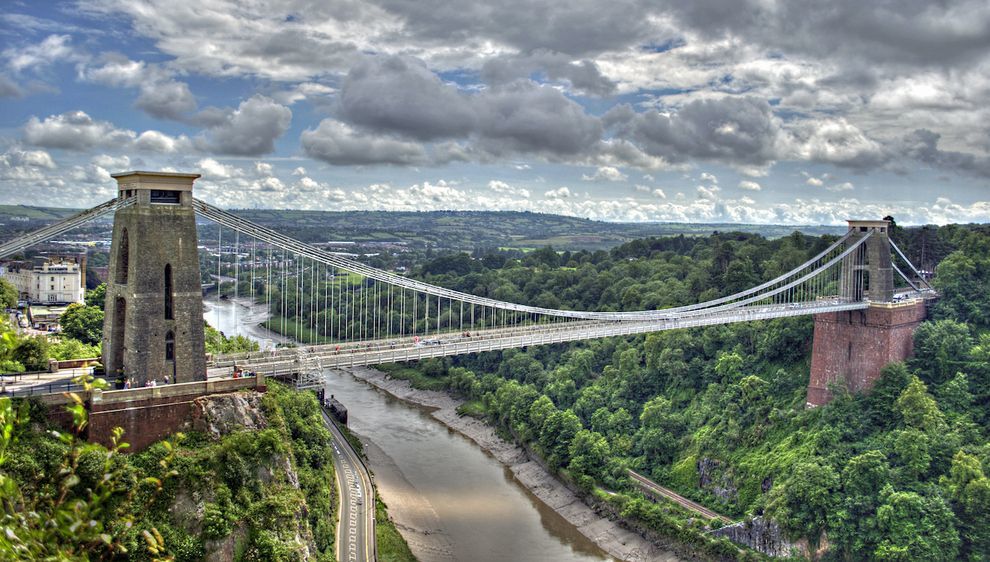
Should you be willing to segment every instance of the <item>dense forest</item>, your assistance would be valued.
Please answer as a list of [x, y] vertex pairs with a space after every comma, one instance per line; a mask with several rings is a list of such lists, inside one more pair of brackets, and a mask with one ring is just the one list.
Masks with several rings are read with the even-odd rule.
[[[730, 548], [704, 537], [701, 526], [671, 509], [644, 501], [631, 489], [625, 470], [630, 467], [731, 517], [765, 515], [777, 522], [791, 539], [829, 547], [826, 557], [844, 560], [985, 560], [990, 554], [990, 362], [990, 227], [954, 227], [894, 230], [895, 241], [917, 262], [939, 263], [934, 283], [942, 297], [915, 335], [915, 356], [908, 363], [888, 365], [872, 393], [852, 395], [837, 388], [834, 402], [817, 409], [805, 409], [812, 322], [808, 317], [649, 334], [645, 336], [424, 361], [414, 368], [387, 367], [425, 387], [448, 389], [470, 400], [464, 411], [486, 417], [507, 435], [531, 447], [576, 483], [620, 506], [624, 514], [713, 555], [736, 556]], [[464, 255], [441, 256], [422, 265], [415, 275], [437, 285], [543, 306], [605, 310], [674, 306], [727, 294], [769, 279], [806, 259], [830, 241], [797, 235], [771, 241], [752, 235], [728, 234], [699, 238], [666, 238], [635, 241], [604, 253], [537, 251], [520, 260], [472, 259]]]

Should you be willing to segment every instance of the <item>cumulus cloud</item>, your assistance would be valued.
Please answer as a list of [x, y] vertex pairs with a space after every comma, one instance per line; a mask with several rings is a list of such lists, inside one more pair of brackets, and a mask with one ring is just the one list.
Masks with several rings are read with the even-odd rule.
[[738, 188], [748, 191], [759, 191], [763, 188], [759, 183], [752, 181], [748, 180], [744, 180], [739, 183]]
[[549, 190], [544, 193], [544, 199], [564, 199], [569, 198], [573, 195], [567, 186], [563, 186], [553, 190]]
[[846, 191], [850, 191], [854, 189], [854, 185], [850, 182], [842, 182], [826, 186], [826, 191], [839, 192]]
[[530, 198], [531, 194], [529, 190], [512, 186], [504, 182], [497, 180], [490, 180], [487, 185], [488, 189], [497, 193], [512, 195], [525, 198]]
[[610, 166], [599, 166], [593, 175], [583, 174], [582, 176], [582, 180], [587, 181], [603, 181], [618, 182], [627, 180], [628, 176], [619, 171], [617, 168]]
[[596, 145], [602, 135], [602, 127], [599, 120], [587, 114], [581, 106], [554, 89], [527, 82], [516, 82], [502, 88], [492, 89], [479, 97], [479, 114], [482, 120], [479, 130], [479, 145], [488, 152], [497, 155], [521, 152], [552, 157], [575, 156], [586, 152]]
[[879, 143], [867, 137], [859, 128], [842, 118], [805, 122], [795, 128], [796, 138], [796, 151], [801, 159], [830, 163], [851, 168], [868, 169], [880, 166], [888, 159], [887, 153]]
[[292, 114], [290, 109], [265, 96], [257, 95], [242, 102], [237, 109], [228, 111], [209, 128], [204, 137], [197, 139], [198, 145], [203, 149], [222, 154], [253, 156], [274, 152], [274, 141], [287, 130], [291, 122]]
[[196, 167], [202, 175], [204, 180], [211, 180], [216, 181], [225, 180], [236, 177], [242, 177], [245, 172], [235, 166], [224, 164], [212, 158], [203, 158], [196, 163]]
[[132, 131], [117, 129], [111, 122], [95, 120], [83, 111], [71, 111], [58, 115], [52, 115], [42, 121], [35, 117], [31, 117], [23, 128], [24, 138], [30, 144], [47, 148], [55, 148], [71, 150], [85, 150], [95, 147], [119, 147], [131, 142], [137, 135]]
[[704, 182], [708, 182], [712, 184], [718, 184], [718, 178], [713, 174], [707, 172], [703, 172], [700, 176], [700, 180]]
[[137, 87], [145, 77], [147, 66], [144, 61], [134, 61], [118, 53], [107, 53], [100, 62], [82, 66], [79, 70], [79, 77], [83, 80], [115, 87]]
[[70, 44], [72, 38], [68, 35], [57, 34], [50, 35], [38, 44], [30, 45], [20, 48], [7, 48], [1, 54], [7, 61], [8, 66], [16, 72], [34, 69], [35, 70], [61, 60], [73, 60], [79, 58]]
[[752, 97], [723, 97], [691, 101], [678, 111], [634, 113], [626, 106], [609, 112], [605, 118], [617, 131], [617, 135], [638, 143], [647, 153], [672, 162], [682, 162], [692, 160], [712, 160], [730, 163], [751, 164], [763, 164], [777, 159], [780, 151], [779, 144], [783, 138], [780, 122], [773, 114], [768, 102]]
[[135, 107], [142, 110], [155, 117], [163, 119], [182, 120], [197, 109], [197, 103], [187, 84], [173, 80], [165, 80], [156, 82], [142, 84], [140, 94], [135, 102]]
[[153, 130], [149, 130], [141, 133], [134, 142], [134, 147], [139, 150], [153, 152], [169, 154], [194, 150], [193, 143], [189, 138], [183, 135], [174, 137], [158, 131]]
[[576, 60], [562, 53], [556, 53], [544, 50], [516, 55], [505, 55], [488, 59], [481, 69], [481, 80], [493, 85], [503, 85], [519, 79], [527, 79], [535, 73], [543, 73], [548, 80], [566, 83], [576, 92], [599, 96], [603, 96], [613, 93], [616, 89], [616, 83], [603, 75], [597, 64], [590, 60]]
[[301, 145], [308, 156], [336, 165], [362, 165], [379, 164], [412, 165], [426, 163], [427, 157], [424, 148], [418, 143], [360, 133], [348, 125], [331, 119], [323, 119], [315, 129], [307, 129], [301, 135]]
[[0, 154], [0, 179], [4, 180], [29, 181], [45, 180], [47, 171], [56, 169], [55, 162], [47, 152], [42, 150], [27, 150], [17, 147], [12, 147]]
[[972, 154], [953, 151], [940, 150], [938, 146], [941, 135], [930, 130], [924, 129], [918, 129], [905, 136], [901, 143], [904, 153], [908, 156], [933, 167], [947, 170], [960, 171], [983, 177], [990, 177], [990, 157], [978, 157]]
[[101, 154], [91, 158], [91, 164], [107, 169], [111, 169], [115, 171], [124, 171], [129, 169], [131, 162], [130, 156], [125, 155], [113, 156], [106, 154]]
[[340, 95], [341, 117], [345, 120], [375, 130], [401, 134], [422, 140], [464, 136], [475, 127], [475, 114], [470, 98], [459, 93], [455, 88], [445, 84], [421, 62], [411, 58], [394, 56], [390, 57], [367, 57], [350, 71], [342, 86]]

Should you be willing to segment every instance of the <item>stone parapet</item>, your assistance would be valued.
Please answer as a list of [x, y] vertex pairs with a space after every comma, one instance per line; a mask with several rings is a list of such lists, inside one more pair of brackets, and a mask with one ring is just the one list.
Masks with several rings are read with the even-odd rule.
[[[95, 390], [77, 393], [82, 399], [89, 413], [89, 423], [84, 435], [87, 440], [110, 446], [114, 427], [124, 428], [124, 440], [130, 444], [129, 452], [139, 452], [155, 442], [186, 428], [192, 421], [196, 399], [205, 396], [248, 390], [263, 392], [266, 390], [264, 375], [258, 374], [253, 377], [219, 379], [124, 390], [106, 391]], [[73, 402], [67, 394], [52, 394], [37, 397], [49, 410], [48, 419], [68, 432], [71, 428], [72, 418], [65, 411], [65, 406]]]

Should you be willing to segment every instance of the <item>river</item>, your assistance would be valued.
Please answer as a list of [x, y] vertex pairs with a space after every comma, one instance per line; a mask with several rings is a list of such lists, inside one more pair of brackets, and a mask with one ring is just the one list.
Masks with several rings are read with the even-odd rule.
[[[417, 558], [424, 562], [439, 560], [492, 561], [577, 561], [610, 560], [608, 555], [559, 515], [524, 488], [505, 467], [471, 441], [451, 430], [429, 415], [427, 410], [398, 400], [346, 374], [328, 374], [328, 393], [333, 394], [348, 408], [350, 429], [362, 439], [381, 495]], [[275, 334], [252, 325], [264, 318], [264, 310], [246, 304], [212, 300], [205, 303], [205, 319], [228, 335], [239, 333], [260, 342], [277, 340]]]

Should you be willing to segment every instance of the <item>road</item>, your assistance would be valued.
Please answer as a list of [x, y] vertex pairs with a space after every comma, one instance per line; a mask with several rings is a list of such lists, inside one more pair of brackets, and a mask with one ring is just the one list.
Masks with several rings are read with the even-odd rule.
[[369, 474], [364, 464], [341, 432], [331, 420], [327, 413], [323, 412], [324, 421], [333, 436], [332, 446], [334, 463], [340, 500], [339, 519], [336, 532], [337, 558], [340, 562], [376, 562], [375, 533], [375, 497]]

